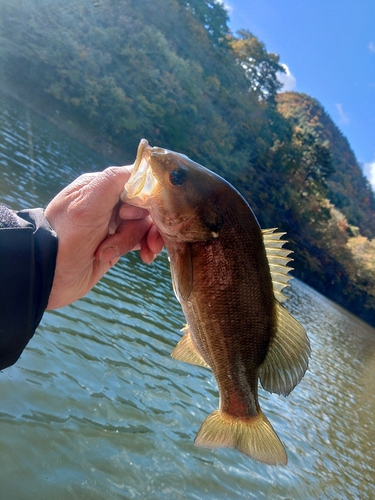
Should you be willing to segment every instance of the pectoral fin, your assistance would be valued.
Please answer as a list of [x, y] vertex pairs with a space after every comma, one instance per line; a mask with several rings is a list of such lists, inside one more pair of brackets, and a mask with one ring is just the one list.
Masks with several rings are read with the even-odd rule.
[[186, 363], [202, 366], [210, 368], [208, 364], [204, 360], [198, 350], [191, 336], [188, 325], [186, 325], [181, 331], [185, 332], [183, 336], [173, 351], [171, 355], [173, 358]]
[[175, 262], [175, 266], [171, 266], [171, 271], [173, 288], [176, 296], [180, 302], [180, 297], [185, 300], [188, 300], [192, 290], [193, 286], [193, 264], [190, 247], [190, 244], [187, 243], [180, 249]]
[[259, 374], [260, 381], [264, 389], [272, 393], [280, 394], [287, 396], [302, 379], [307, 369], [309, 357], [311, 352], [309, 340], [303, 327], [281, 304], [276, 301], [277, 321], [277, 330], [268, 352], [265, 360], [260, 369]]

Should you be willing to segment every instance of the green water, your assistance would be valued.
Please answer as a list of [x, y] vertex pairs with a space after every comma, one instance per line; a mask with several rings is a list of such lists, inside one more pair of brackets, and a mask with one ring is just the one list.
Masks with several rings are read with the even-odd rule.
[[[145, 266], [136, 253], [122, 259], [86, 298], [60, 310], [46, 313], [38, 330], [18, 363], [0, 374], [0, 500], [144, 499], [374, 499], [375, 486], [375, 330], [357, 319], [299, 281], [293, 280], [287, 307], [305, 327], [311, 340], [313, 354], [309, 370], [301, 383], [287, 399], [260, 391], [260, 404], [287, 448], [289, 460], [288, 467], [272, 467], [260, 464], [233, 450], [206, 450], [193, 446], [194, 436], [208, 413], [217, 408], [218, 396], [215, 383], [209, 371], [177, 362], [169, 355], [180, 337], [183, 317], [172, 291], [166, 254], [162, 254], [152, 266]], [[15, 208], [42, 206], [58, 191], [82, 172], [102, 170], [108, 163], [9, 98], [0, 97], [0, 200]]]

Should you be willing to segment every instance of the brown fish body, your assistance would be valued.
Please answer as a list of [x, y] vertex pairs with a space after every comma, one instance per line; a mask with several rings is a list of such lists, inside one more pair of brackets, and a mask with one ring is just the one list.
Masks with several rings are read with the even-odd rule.
[[177, 283], [175, 289], [190, 329], [190, 333], [204, 361], [211, 367], [218, 385], [220, 396], [220, 409], [238, 418], [256, 416], [259, 410], [257, 397], [258, 377], [258, 370], [265, 358], [275, 327], [275, 305], [269, 268], [260, 228], [253, 214], [244, 200], [237, 193], [224, 184], [222, 191], [215, 201], [223, 216], [224, 223], [219, 237], [200, 242], [181, 242], [164, 236], [166, 246], [170, 259], [174, 283], [178, 282], [178, 271], [181, 267], [181, 258], [190, 259], [193, 272], [193, 283], [191, 291], [188, 296], [184, 297]]
[[219, 409], [211, 414], [203, 423], [195, 441], [197, 445], [205, 447], [234, 447], [255, 459], [270, 464], [286, 464], [287, 459], [284, 447], [260, 408], [258, 400], [258, 377], [266, 391], [287, 395], [298, 383], [306, 371], [310, 351], [309, 342], [303, 328], [275, 299], [284, 300], [280, 291], [288, 280], [286, 263], [288, 251], [281, 249], [280, 234], [272, 230], [262, 231], [249, 205], [235, 189], [223, 179], [184, 156], [161, 148], [151, 148], [144, 139], [140, 144], [132, 175], [125, 187], [122, 199], [128, 203], [148, 209], [164, 240], [170, 259], [173, 286], [187, 321], [184, 335], [171, 355], [178, 360], [210, 367], [217, 382], [220, 396]]

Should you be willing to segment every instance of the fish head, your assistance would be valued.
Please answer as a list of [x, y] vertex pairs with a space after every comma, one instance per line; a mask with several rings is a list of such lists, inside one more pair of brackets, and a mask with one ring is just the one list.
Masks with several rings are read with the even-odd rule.
[[140, 143], [131, 175], [120, 198], [127, 203], [147, 209], [159, 230], [164, 237], [176, 238], [185, 242], [203, 241], [213, 238], [217, 238], [223, 225], [223, 218], [218, 201], [222, 179], [212, 172], [191, 160], [185, 155], [161, 148], [150, 146], [144, 138]]

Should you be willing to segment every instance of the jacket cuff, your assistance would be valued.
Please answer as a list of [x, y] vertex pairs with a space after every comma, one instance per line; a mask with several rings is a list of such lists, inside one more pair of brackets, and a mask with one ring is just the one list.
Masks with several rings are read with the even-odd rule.
[[41, 208], [14, 212], [8, 209], [4, 205], [0, 205], [0, 351], [0, 370], [15, 363], [33, 335], [42, 317], [47, 304], [53, 282], [58, 243], [56, 234], [48, 223]]
[[44, 215], [44, 210], [41, 208], [23, 210], [17, 213], [18, 217], [31, 224], [34, 229], [33, 235], [34, 239], [35, 263], [35, 295], [37, 302], [35, 312], [35, 329], [36, 329], [42, 317], [47, 305], [53, 282], [55, 269], [58, 246], [58, 240], [56, 232], [52, 229]]

